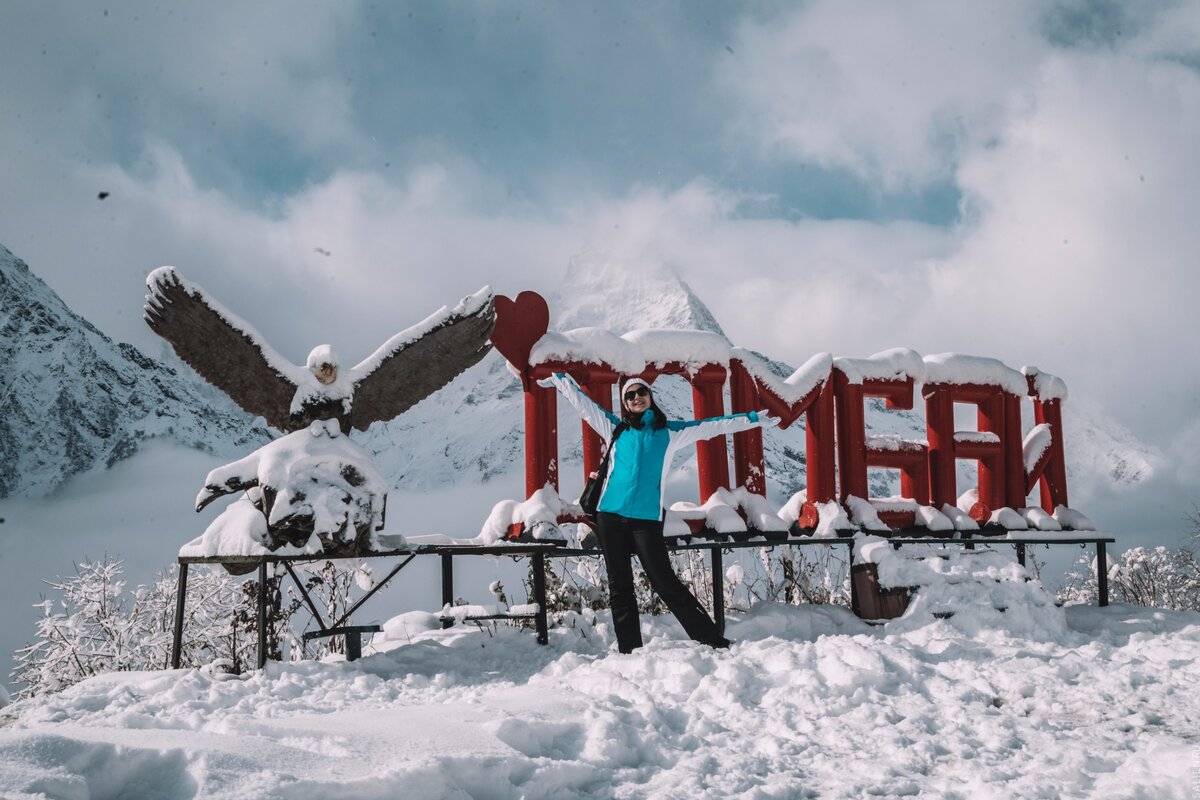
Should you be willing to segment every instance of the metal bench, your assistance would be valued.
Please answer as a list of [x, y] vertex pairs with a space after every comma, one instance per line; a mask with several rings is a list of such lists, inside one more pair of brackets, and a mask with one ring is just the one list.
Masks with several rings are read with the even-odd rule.
[[[322, 630], [305, 634], [305, 640], [348, 631], [378, 630], [378, 626], [347, 626], [350, 616], [418, 555], [434, 555], [440, 558], [443, 607], [453, 604], [453, 558], [465, 556], [494, 556], [529, 557], [533, 562], [533, 601], [538, 611], [532, 615], [539, 644], [549, 643], [544, 566], [546, 557], [601, 556], [599, 548], [579, 549], [539, 542], [511, 542], [493, 545], [418, 545], [394, 550], [343, 555], [289, 555], [180, 557], [172, 656], [172, 667], [179, 668], [189, 565], [193, 563], [256, 565], [258, 569], [259, 668], [266, 662], [266, 585], [268, 564], [283, 564]], [[327, 628], [294, 569], [293, 563], [355, 558], [395, 558], [401, 560], [383, 578]], [[1040, 534], [1036, 531], [1022, 532], [1020, 538], [1009, 538], [1006, 531], [955, 539], [931, 537], [925, 529], [899, 529], [887, 536], [894, 547], [915, 544], [967, 547], [1012, 547], [1023, 566], [1028, 545], [1058, 545], [1095, 546], [1098, 564], [1107, 564], [1107, 545], [1115, 542], [1111, 534], [1093, 531], [1072, 531], [1056, 536]], [[725, 623], [723, 555], [739, 549], [752, 548], [846, 546], [853, 566], [853, 538], [819, 538], [793, 535], [783, 540], [751, 539], [742, 541], [708, 539], [704, 530], [692, 536], [667, 542], [669, 551], [705, 550], [709, 551], [713, 587], [714, 621], [723, 632]], [[1098, 605], [1108, 606], [1107, 571], [1100, 569], [1098, 577]], [[854, 610], [861, 613], [857, 582], [851, 580], [851, 597]], [[362, 654], [358, 636], [347, 636], [348, 660], [352, 645]], [[453, 618], [443, 618], [440, 623], [447, 628], [454, 623]]]

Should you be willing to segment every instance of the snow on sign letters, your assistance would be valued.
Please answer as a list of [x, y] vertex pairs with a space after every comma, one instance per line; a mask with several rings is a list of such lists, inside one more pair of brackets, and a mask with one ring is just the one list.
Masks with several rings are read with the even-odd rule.
[[[730, 344], [718, 334], [696, 331], [639, 330], [620, 335], [592, 327], [560, 332], [548, 330], [549, 310], [542, 296], [525, 291], [514, 299], [498, 295], [493, 343], [521, 379], [525, 401], [526, 496], [532, 498], [558, 486], [556, 394], [537, 382], [557, 372], [571, 375], [591, 398], [611, 411], [614, 387], [634, 376], [651, 383], [660, 375], [680, 375], [692, 386], [696, 418], [723, 415], [727, 388], [732, 414], [766, 408], [786, 428], [803, 416], [806, 433], [806, 488], [773, 516], [803, 531], [835, 535], [839, 529], [924, 528], [930, 532], [992, 528], [1053, 530], [1089, 528], [1090, 522], [1068, 507], [1061, 405], [1067, 394], [1063, 380], [1032, 367], [1014, 369], [995, 359], [951, 353], [926, 356], [900, 347], [865, 358], [838, 358], [818, 353], [786, 379], [774, 373], [761, 355]], [[734, 504], [741, 519], [762, 533], [776, 530], [775, 519], [762, 524], [762, 499], [766, 487], [762, 430], [733, 433], [733, 477], [723, 436], [697, 445], [699, 495], [705, 506]], [[867, 436], [866, 399], [882, 398], [890, 409], [912, 409], [918, 390], [925, 403], [927, 439], [910, 440], [892, 436]], [[868, 468], [896, 469], [900, 476], [900, 497], [869, 498]], [[677, 506], [666, 520], [668, 531], [683, 524], [703, 528], [715, 515]], [[604, 442], [583, 425], [583, 474], [596, 471]], [[975, 406], [978, 430], [955, 430], [954, 404]], [[978, 463], [978, 486], [958, 487], [957, 461], [969, 459]], [[515, 514], [508, 527], [489, 519], [494, 535], [521, 536], [524, 519]], [[1032, 406], [1032, 429], [1023, 436], [1023, 404]], [[1026, 497], [1039, 485], [1041, 508], [1026, 508]], [[571, 520], [577, 509], [561, 500], [559, 521]]]

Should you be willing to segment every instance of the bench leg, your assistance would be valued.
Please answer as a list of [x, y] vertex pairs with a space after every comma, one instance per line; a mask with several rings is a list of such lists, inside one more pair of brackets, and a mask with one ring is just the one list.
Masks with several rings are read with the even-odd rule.
[[1100, 607], [1105, 607], [1109, 605], [1108, 574], [1106, 547], [1106, 543], [1098, 541], [1096, 544], [1097, 562], [1098, 598], [1098, 603]]
[[855, 616], [861, 618], [861, 613], [860, 602], [853, 570], [854, 566], [854, 546], [852, 542], [848, 541], [847, 568], [850, 581], [850, 591], [851, 609]]
[[189, 563], [179, 563], [176, 604], [173, 634], [171, 665], [172, 669], [180, 668], [183, 625], [185, 611], [187, 582]]
[[[440, 554], [441, 564], [442, 593], [443, 607], [449, 606], [453, 606], [454, 601], [453, 590], [453, 570], [452, 555], [448, 553], [444, 553]], [[450, 628], [453, 624], [452, 620], [447, 619], [441, 622], [441, 627], [444, 629]]]
[[548, 645], [548, 625], [546, 605], [545, 554], [540, 552], [533, 555], [533, 564], [534, 576], [533, 580], [535, 600], [538, 606], [535, 621], [538, 645]]
[[355, 632], [345, 633], [344, 638], [347, 661], [355, 661], [361, 657], [361, 633]]
[[260, 670], [264, 667], [267, 659], [266, 604], [267, 561], [263, 560], [259, 565], [258, 574], [257, 619], [258, 648], [257, 665]]
[[1024, 568], [1026, 565], [1026, 550], [1024, 544], [1017, 544], [1015, 546], [1018, 563]]
[[716, 625], [719, 636], [724, 636], [725, 630], [725, 610], [723, 576], [723, 556], [720, 546], [709, 549], [711, 562], [714, 621]]

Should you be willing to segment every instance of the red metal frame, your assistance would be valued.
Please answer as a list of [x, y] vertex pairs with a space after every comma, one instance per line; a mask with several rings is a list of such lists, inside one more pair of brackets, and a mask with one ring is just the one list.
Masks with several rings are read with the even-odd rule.
[[1068, 499], [1061, 401], [1057, 399], [1041, 401], [1035, 388], [1035, 376], [1027, 376], [1029, 396], [1033, 398], [1034, 424], [1049, 424], [1052, 438], [1051, 444], [1038, 463], [1026, 477], [1024, 484], [1026, 496], [1036, 482], [1040, 483], [1040, 504], [1049, 513], [1053, 513], [1058, 505], [1069, 506]]
[[[860, 383], [852, 383], [841, 369], [835, 366], [833, 370], [833, 382], [837, 411], [839, 474], [841, 485], [840, 498], [843, 502], [851, 495], [869, 500], [868, 471], [870, 467], [897, 469], [900, 473], [901, 495], [928, 506], [930, 493], [927, 447], [916, 442], [904, 442], [902, 448], [896, 450], [871, 447], [866, 440], [865, 401], [868, 397], [883, 397], [890, 409], [913, 409], [914, 379], [865, 379]], [[911, 527], [915, 522], [915, 512], [880, 511], [879, 518], [891, 527]]]
[[[967, 513], [978, 522], [986, 522], [993, 510], [1005, 506], [1016, 509], [1024, 507], [1025, 485], [1021, 438], [1020, 397], [1007, 392], [1001, 386], [977, 384], [927, 384], [924, 388], [929, 446], [929, 465], [932, 502], [939, 510], [944, 504], [957, 505], [956, 459], [975, 459], [978, 463], [978, 500]], [[977, 431], [994, 433], [999, 440], [995, 442], [955, 441], [954, 403], [970, 404], [977, 406]]]

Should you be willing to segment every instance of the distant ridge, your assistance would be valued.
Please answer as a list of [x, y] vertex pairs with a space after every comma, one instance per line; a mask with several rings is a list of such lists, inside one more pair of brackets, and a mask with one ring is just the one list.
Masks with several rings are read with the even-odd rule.
[[115, 343], [72, 310], [12, 252], [0, 244], [0, 451], [5, 455], [0, 471], [0, 497], [15, 495], [36, 496], [48, 493], [72, 475], [110, 466], [136, 452], [143, 440], [163, 435], [191, 447], [233, 456], [269, 441], [268, 430], [198, 378], [151, 359], [130, 344]]

